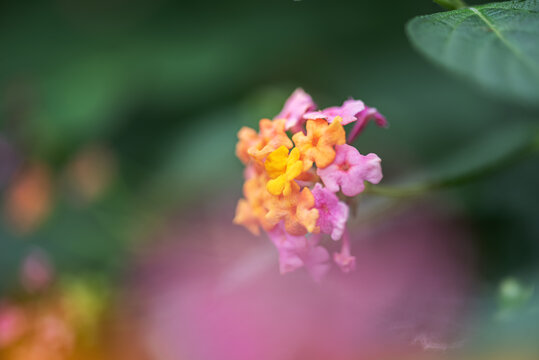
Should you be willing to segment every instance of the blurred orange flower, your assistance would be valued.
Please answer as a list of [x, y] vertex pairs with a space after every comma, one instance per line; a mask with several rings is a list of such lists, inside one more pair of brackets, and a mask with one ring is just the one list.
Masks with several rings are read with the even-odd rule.
[[79, 151], [67, 167], [67, 174], [68, 182], [79, 198], [85, 202], [90, 202], [97, 199], [104, 193], [111, 182], [116, 172], [116, 163], [114, 155], [111, 150], [104, 146], [97, 144], [91, 144]]
[[15, 177], [13, 182], [7, 191], [4, 205], [6, 218], [8, 222], [17, 232], [26, 233], [34, 231], [44, 220], [50, 212], [52, 204], [52, 182], [50, 170], [46, 165], [37, 163], [26, 167]]

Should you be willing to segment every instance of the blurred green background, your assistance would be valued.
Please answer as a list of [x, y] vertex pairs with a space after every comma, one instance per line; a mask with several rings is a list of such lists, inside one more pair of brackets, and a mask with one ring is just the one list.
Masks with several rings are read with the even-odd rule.
[[[16, 289], [20, 260], [36, 246], [46, 250], [59, 273], [102, 273], [113, 279], [125, 272], [133, 248], [152, 234], [173, 213], [192, 210], [228, 195], [232, 217], [233, 201], [241, 195], [241, 163], [233, 156], [237, 130], [244, 125], [256, 127], [259, 118], [275, 116], [290, 93], [297, 87], [304, 87], [321, 107], [339, 104], [349, 95], [379, 109], [391, 123], [387, 132], [370, 126], [357, 144], [362, 153], [375, 152], [383, 159], [385, 183], [394, 183], [439, 165], [455, 154], [469, 154], [465, 149], [496, 131], [498, 136], [479, 156], [491, 157], [498, 147], [512, 146], [513, 137], [504, 137], [506, 126], [526, 126], [538, 117], [538, 108], [516, 104], [484, 92], [469, 82], [433, 65], [413, 50], [404, 33], [405, 22], [415, 16], [442, 10], [431, 1], [220, 1], [188, 2], [136, 0], [59, 1], [3, 2], [0, 6], [0, 135], [4, 142], [2, 192], [3, 216], [0, 228], [0, 292]], [[537, 271], [539, 256], [539, 174], [537, 158], [529, 157], [490, 177], [445, 194], [474, 230], [480, 272], [487, 286], [495, 286], [508, 275], [527, 276]], [[44, 200], [43, 210], [20, 226], [10, 196], [23, 170], [38, 163], [46, 183], [36, 181], [38, 190], [21, 192]]]

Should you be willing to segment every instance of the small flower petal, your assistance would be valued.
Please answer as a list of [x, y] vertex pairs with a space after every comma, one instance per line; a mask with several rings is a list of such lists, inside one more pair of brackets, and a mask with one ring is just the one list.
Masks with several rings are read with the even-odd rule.
[[344, 203], [339, 201], [338, 197], [331, 191], [321, 186], [321, 184], [317, 183], [312, 191], [312, 193], [315, 199], [315, 208], [318, 209], [319, 215], [317, 225], [322, 233], [330, 234], [333, 240], [339, 240], [344, 232], [349, 213], [349, 207]]
[[364, 107], [366, 108], [357, 115], [357, 121], [354, 126], [349, 135], [347, 142], [351, 144], [360, 134], [364, 129], [370, 120], [374, 120], [376, 124], [380, 127], [387, 128], [389, 125], [386, 119], [383, 115], [378, 112], [376, 108]]
[[299, 130], [299, 129], [305, 120], [304, 117], [305, 113], [312, 111], [316, 108], [316, 104], [313, 101], [310, 95], [309, 95], [302, 89], [298, 87], [293, 93], [287, 100], [282, 110], [274, 119], [286, 119], [286, 124], [285, 126], [286, 130], [292, 129]]
[[306, 127], [307, 133], [299, 132], [295, 133], [292, 138], [296, 146], [301, 153], [304, 162], [315, 162], [317, 167], [322, 168], [327, 166], [334, 160], [335, 156], [334, 146], [337, 145], [345, 144], [345, 133], [344, 129], [339, 121], [335, 121], [330, 125], [325, 119], [316, 119], [314, 120], [308, 120]]
[[293, 180], [302, 173], [303, 167], [303, 162], [299, 160], [300, 156], [299, 150], [295, 147], [289, 154], [288, 150], [285, 146], [281, 146], [276, 150], [269, 154], [264, 165], [268, 175], [272, 179], [267, 182], [267, 190], [273, 195], [277, 196], [282, 194], [286, 196], [290, 195], [293, 187], [297, 186]]
[[300, 191], [297, 184], [291, 188], [291, 193], [287, 196], [273, 196], [268, 205], [269, 210], [266, 216], [266, 221], [274, 226], [281, 221], [284, 221], [286, 231], [292, 235], [305, 235], [306, 233], [315, 231], [318, 217], [318, 211], [315, 207], [315, 200], [309, 188], [304, 188]]
[[288, 137], [285, 130], [285, 119], [279, 119], [272, 120], [266, 119], [262, 119], [259, 123], [260, 132], [259, 132], [257, 141], [252, 146], [248, 148], [247, 152], [250, 157], [251, 158], [259, 162], [263, 161], [270, 153], [282, 146], [284, 146], [289, 149], [293, 147], [293, 143]]
[[294, 236], [287, 232], [282, 222], [272, 230], [268, 232], [268, 236], [277, 248], [279, 255], [279, 259], [280, 271], [282, 274], [293, 271], [304, 266], [315, 281], [319, 281], [329, 270], [329, 255], [326, 249], [318, 245], [318, 236], [312, 236], [308, 237], [304, 236]]
[[236, 146], [236, 156], [245, 164], [249, 163], [250, 157], [248, 153], [248, 149], [255, 145], [259, 139], [258, 134], [254, 129], [247, 127], [242, 127], [237, 135], [239, 140]]
[[333, 256], [335, 262], [340, 268], [343, 272], [347, 273], [355, 269], [355, 257], [350, 254], [350, 242], [349, 235], [347, 231], [345, 231], [343, 236], [341, 249], [340, 253], [334, 253], [334, 258]]
[[364, 190], [364, 181], [368, 181], [374, 184], [379, 183], [382, 178], [381, 161], [379, 157], [375, 154], [361, 155], [356, 148], [346, 144], [344, 145], [336, 146], [336, 157], [332, 164], [325, 168], [321, 168], [317, 169], [317, 173], [330, 191], [337, 192], [340, 188], [346, 196], [356, 196]]
[[348, 254], [338, 253], [334, 253], [334, 260], [335, 262], [344, 273], [347, 273], [355, 269], [356, 262], [356, 258], [355, 257]]
[[341, 107], [333, 107], [327, 108], [321, 111], [308, 113], [304, 117], [308, 119], [319, 118], [326, 119], [329, 123], [333, 122], [336, 117], [340, 117], [343, 125], [348, 124], [357, 120], [356, 115], [365, 109], [365, 106], [363, 102], [359, 100], [350, 99], [345, 101]]
[[274, 179], [278, 177], [283, 174], [286, 170], [289, 151], [285, 146], [281, 146], [276, 150], [269, 154], [264, 164], [266, 170], [270, 178]]

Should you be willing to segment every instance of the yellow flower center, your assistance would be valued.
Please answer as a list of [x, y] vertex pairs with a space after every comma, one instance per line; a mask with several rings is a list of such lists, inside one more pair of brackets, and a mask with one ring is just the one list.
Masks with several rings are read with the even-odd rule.
[[289, 152], [285, 146], [281, 146], [276, 150], [270, 153], [267, 158], [264, 165], [267, 173], [271, 179], [267, 184], [267, 190], [272, 194], [277, 196], [282, 194], [288, 196], [291, 192], [293, 187], [298, 187], [294, 180], [296, 178], [300, 175], [303, 169], [303, 163], [300, 159], [300, 153], [298, 149], [294, 148]]

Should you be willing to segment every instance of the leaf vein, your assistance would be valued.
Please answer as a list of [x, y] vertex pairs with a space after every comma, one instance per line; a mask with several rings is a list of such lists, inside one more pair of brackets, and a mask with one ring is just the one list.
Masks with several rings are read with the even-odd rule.
[[490, 21], [486, 15], [482, 13], [479, 9], [470, 6], [469, 10], [476, 15], [489, 27], [498, 38], [509, 50], [515, 54], [515, 56], [534, 71], [535, 75], [539, 75], [539, 69], [536, 63], [531, 60], [523, 53], [519, 49], [515, 47], [509, 42], [498, 28]]

